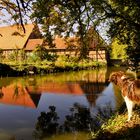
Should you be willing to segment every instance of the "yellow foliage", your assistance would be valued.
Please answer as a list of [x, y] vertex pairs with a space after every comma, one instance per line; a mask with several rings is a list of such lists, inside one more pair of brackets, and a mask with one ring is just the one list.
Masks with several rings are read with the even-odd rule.
[[127, 57], [126, 51], [127, 45], [122, 44], [116, 39], [114, 39], [111, 45], [112, 50], [111, 54], [111, 58], [114, 59], [121, 59], [125, 60]]

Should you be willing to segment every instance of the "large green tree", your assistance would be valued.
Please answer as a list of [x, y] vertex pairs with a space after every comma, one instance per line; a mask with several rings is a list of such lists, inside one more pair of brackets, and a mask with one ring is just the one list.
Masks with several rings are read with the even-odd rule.
[[110, 17], [112, 18], [112, 22], [110, 27], [110, 31], [109, 32], [112, 37], [117, 36], [121, 42], [128, 45], [127, 51], [129, 62], [131, 66], [131, 68], [137, 70], [135, 71], [139, 71], [140, 65], [140, 1], [138, 0], [111, 0], [112, 10], [113, 11]]
[[101, 13], [99, 14], [103, 16], [98, 20], [107, 19], [108, 19], [109, 23], [109, 27], [108, 34], [111, 38], [117, 38], [121, 43], [129, 45], [128, 46], [127, 51], [129, 62], [132, 66], [132, 68], [135, 68], [138, 72], [140, 65], [140, 1], [138, 0], [101, 0], [97, 2], [96, 0], [92, 0], [92, 5], [93, 5], [96, 12]]
[[[98, 24], [96, 16], [94, 13], [94, 10], [91, 4], [91, 1], [89, 0], [37, 0], [37, 1], [33, 3], [33, 8], [34, 14], [33, 12], [32, 16], [37, 22], [38, 23], [42, 25], [42, 28], [45, 34], [45, 36], [49, 45], [53, 47], [54, 44], [52, 44], [53, 39], [55, 36], [56, 35], [62, 36], [62, 35], [66, 37], [73, 35], [79, 37], [79, 42], [81, 47], [80, 50], [81, 55], [80, 56], [81, 58], [86, 57], [88, 53], [89, 39], [90, 38], [88, 32], [91, 27], [94, 28], [95, 31]], [[91, 33], [94, 34], [95, 32]]]

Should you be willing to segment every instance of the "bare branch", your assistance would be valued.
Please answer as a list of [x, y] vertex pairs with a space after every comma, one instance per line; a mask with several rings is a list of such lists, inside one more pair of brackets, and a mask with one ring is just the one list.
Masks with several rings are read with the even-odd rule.
[[16, 0], [18, 6], [20, 19], [20, 22], [23, 29], [24, 33], [26, 32], [23, 21], [21, 9], [20, 5], [18, 0]]

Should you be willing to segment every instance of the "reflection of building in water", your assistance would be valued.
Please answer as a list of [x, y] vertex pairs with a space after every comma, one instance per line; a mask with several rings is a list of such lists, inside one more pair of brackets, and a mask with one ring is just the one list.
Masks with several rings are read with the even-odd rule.
[[34, 86], [28, 86], [28, 90], [30, 93], [33, 92], [37, 94], [41, 92], [43, 92], [43, 95], [46, 91], [48, 93], [63, 94], [67, 94], [82, 95], [83, 93], [83, 92], [80, 86], [78, 85], [80, 84], [74, 83], [62, 83], [50, 82], [46, 82], [46, 83], [35, 88]]
[[8, 86], [2, 88], [3, 97], [1, 98], [0, 99], [0, 103], [5, 104], [9, 104], [11, 105], [22, 106], [36, 108], [38, 104], [41, 94], [29, 94], [25, 87], [24, 86], [23, 88], [21, 84], [12, 84]]
[[106, 87], [107, 86], [106, 79], [106, 72], [105, 70], [99, 71], [98, 70], [93, 73], [91, 72], [92, 73], [87, 73], [85, 76], [86, 82], [82, 83], [84, 82], [81, 82], [80, 85], [88, 100], [91, 106], [94, 105], [95, 105], [96, 101], [96, 100], [98, 97]]
[[90, 105], [91, 106], [95, 106], [96, 102], [97, 99], [99, 95], [94, 94], [96, 95], [90, 94], [86, 94], [87, 99]]
[[83, 83], [80, 84], [80, 85], [86, 96], [91, 106], [94, 105], [95, 105], [96, 101], [96, 100], [98, 97], [106, 87], [105, 83], [100, 83], [88, 82], [86, 83], [81, 84]]
[[[52, 94], [50, 93], [57, 94], [71, 94], [77, 96], [79, 96], [86, 95], [86, 96], [88, 100], [91, 105], [94, 105], [96, 100], [98, 97], [102, 92], [106, 86], [105, 83], [105, 77], [103, 73], [102, 72], [99, 72], [95, 73], [85, 73], [83, 77], [82, 75], [82, 80], [80, 80], [76, 82], [58, 82], [48, 81], [46, 80], [42, 82], [40, 78], [41, 83], [40, 81], [38, 84], [38, 80], [34, 78], [32, 80], [30, 79], [24, 79], [18, 81], [9, 83], [8, 85], [4, 85], [0, 90], [3, 95], [0, 99], [0, 103], [13, 105], [29, 107], [35, 108], [38, 106], [40, 98], [41, 98], [41, 94]], [[25, 81], [23, 82], [22, 80], [23, 80]]]
[[46, 84], [38, 86], [30, 86], [26, 87], [19, 83], [17, 84], [12, 84], [1, 88], [1, 93], [2, 91], [3, 95], [0, 99], [0, 103], [13, 105], [29, 107], [36, 108], [38, 105], [41, 95], [42, 94], [54, 93], [55, 94], [65, 94], [82, 95], [83, 93], [83, 92], [81, 88], [78, 84], [76, 84], [54, 83], [46, 82]]
[[29, 94], [31, 99], [33, 102], [36, 108], [38, 106], [41, 95], [42, 94], [36, 94], [30, 93], [32, 94]]
[[100, 93], [102, 89], [103, 91], [103, 86], [97, 86], [96, 83], [58, 83], [46, 82], [46, 84], [35, 87], [37, 86], [32, 86], [24, 87], [20, 84], [12, 84], [8, 86], [2, 88], [3, 97], [1, 98], [0, 99], [0, 103], [6, 104], [23, 106], [27, 107], [31, 107], [36, 108], [38, 105], [41, 95], [46, 93], [47, 94], [51, 93], [58, 94], [71, 94], [76, 96], [80, 96], [84, 94], [85, 94], [88, 100], [91, 104], [94, 104], [95, 101], [98, 96], [97, 97], [97, 93]]

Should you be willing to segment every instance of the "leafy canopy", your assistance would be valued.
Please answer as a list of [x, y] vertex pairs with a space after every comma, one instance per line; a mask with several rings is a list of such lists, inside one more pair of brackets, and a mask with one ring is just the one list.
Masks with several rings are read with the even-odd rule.
[[[88, 32], [90, 28], [94, 28], [95, 31], [98, 24], [97, 20], [96, 15], [94, 12], [94, 9], [90, 0], [37, 0], [37, 1], [33, 3], [33, 11], [32, 18], [34, 18], [37, 22], [38, 23], [42, 25], [42, 28], [45, 33], [45, 36], [50, 46], [53, 46], [52, 42], [54, 37], [57, 35], [62, 36], [68, 37], [73, 35], [80, 38], [79, 39], [79, 40], [81, 48], [81, 57], [85, 57], [88, 52], [88, 48], [89, 44], [88, 45], [89, 40], [89, 36]], [[96, 34], [93, 30], [93, 33], [91, 34]]]
[[92, 0], [95, 10], [98, 14], [99, 12], [102, 17], [98, 19], [108, 19], [109, 23], [109, 27], [108, 34], [112, 39], [116, 38], [123, 44], [127, 44], [127, 53], [129, 61], [136, 71], [138, 71], [139, 68], [140, 70], [140, 1], [138, 0], [101, 0], [97, 2], [96, 0]]

